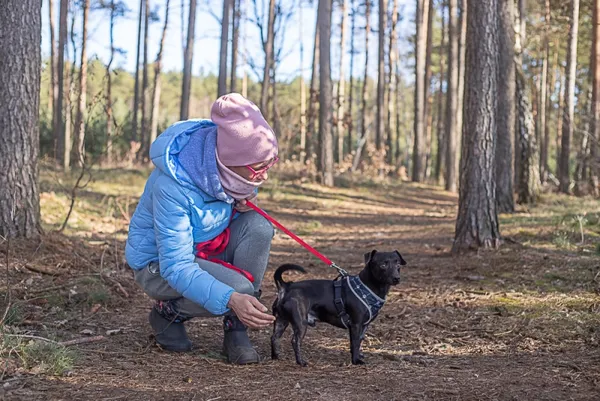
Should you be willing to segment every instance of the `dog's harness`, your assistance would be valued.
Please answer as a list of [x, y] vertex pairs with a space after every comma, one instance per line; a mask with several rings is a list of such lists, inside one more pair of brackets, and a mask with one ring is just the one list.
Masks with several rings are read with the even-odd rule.
[[334, 291], [334, 303], [339, 317], [345, 328], [348, 328], [350, 323], [350, 317], [346, 311], [342, 296], [342, 287], [345, 280], [347, 286], [358, 300], [365, 306], [369, 313], [369, 318], [363, 325], [365, 326], [375, 319], [385, 302], [385, 300], [376, 295], [370, 288], [363, 283], [358, 276], [341, 275], [333, 281]]

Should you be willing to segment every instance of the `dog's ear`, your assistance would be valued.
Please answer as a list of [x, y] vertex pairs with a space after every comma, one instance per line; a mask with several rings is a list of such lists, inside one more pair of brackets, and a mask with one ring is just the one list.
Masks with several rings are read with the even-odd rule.
[[373, 257], [377, 252], [377, 250], [373, 250], [370, 252], [368, 252], [364, 254], [364, 260], [365, 264], [367, 264], [371, 261]]
[[406, 265], [407, 263], [403, 258], [400, 253], [397, 250], [393, 251], [397, 254], [400, 259], [400, 264], [402, 265]]

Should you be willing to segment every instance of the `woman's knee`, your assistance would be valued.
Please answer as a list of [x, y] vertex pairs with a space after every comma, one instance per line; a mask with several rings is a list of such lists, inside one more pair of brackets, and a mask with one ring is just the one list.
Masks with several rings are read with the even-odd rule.
[[250, 295], [254, 295], [255, 291], [253, 284], [248, 280], [244, 278], [240, 278], [234, 282], [230, 283], [231, 287], [237, 292], [243, 294]]

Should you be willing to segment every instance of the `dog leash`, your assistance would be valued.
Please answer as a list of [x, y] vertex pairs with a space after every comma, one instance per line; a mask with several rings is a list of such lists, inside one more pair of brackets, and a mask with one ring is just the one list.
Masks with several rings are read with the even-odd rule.
[[307, 250], [315, 256], [325, 263], [330, 267], [335, 268], [342, 277], [348, 276], [347, 272], [311, 246], [272, 217], [251, 202], [247, 200], [246, 205], [264, 217], [274, 225], [283, 231], [301, 245]]

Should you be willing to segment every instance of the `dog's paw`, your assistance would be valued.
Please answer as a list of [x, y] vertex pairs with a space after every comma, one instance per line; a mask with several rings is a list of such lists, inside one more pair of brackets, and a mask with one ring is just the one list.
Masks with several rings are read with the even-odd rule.
[[353, 360], [352, 363], [354, 365], [365, 365], [366, 363], [361, 359], [356, 359], [358, 360]]
[[308, 363], [306, 361], [302, 360], [301, 361], [297, 361], [297, 364], [303, 367], [307, 367], [308, 365]]

